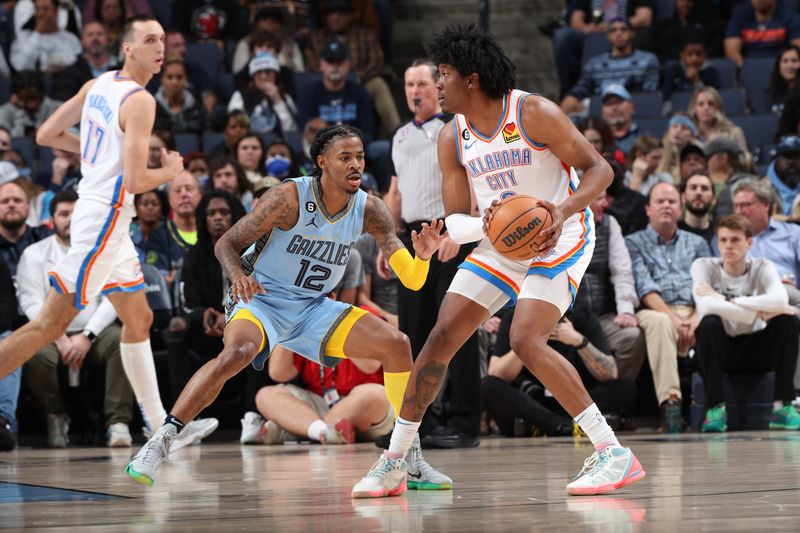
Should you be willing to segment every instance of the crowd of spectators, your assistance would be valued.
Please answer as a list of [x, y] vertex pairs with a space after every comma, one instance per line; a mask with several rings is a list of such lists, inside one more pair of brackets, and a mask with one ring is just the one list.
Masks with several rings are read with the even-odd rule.
[[[659, 412], [662, 431], [682, 431], [689, 404], [684, 378], [696, 370], [705, 382], [708, 414], [703, 431], [726, 430], [721, 381], [724, 372], [775, 372], [774, 427], [800, 429], [800, 418], [792, 406], [800, 380], [796, 379], [800, 298], [800, 112], [800, 13], [792, 0], [674, 0], [672, 13], [653, 0], [572, 0], [565, 3], [564, 21], [553, 37], [562, 107], [615, 172], [611, 186], [593, 202], [596, 248], [573, 308], [550, 336], [553, 347], [576, 366], [586, 386], [615, 428], [628, 428], [636, 414]], [[368, 166], [361, 187], [385, 198], [404, 236], [420, 221], [442, 215], [435, 157], [399, 149], [398, 138], [426, 146], [446, 120], [435, 98], [435, 70], [422, 61], [405, 72], [406, 102], [414, 120], [402, 126], [392, 89], [389, 2], [337, 0], [292, 3], [236, 0], [21, 0], [7, 3], [0, 41], [0, 121], [0, 335], [34, 315], [48, 281], [41, 273], [69, 247], [68, 221], [74, 185], [80, 180], [80, 160], [72, 154], [36, 147], [32, 140], [38, 126], [85, 82], [120, 65], [119, 30], [126, 15], [155, 14], [167, 30], [165, 66], [147, 87], [158, 103], [148, 165], [158, 167], [161, 148], [180, 150], [187, 169], [162, 190], [138, 194], [131, 233], [142, 263], [154, 319], [152, 337], [172, 401], [195, 370], [220, 350], [226, 282], [212, 251], [217, 238], [256, 204], [263, 193], [287, 178], [311, 172], [309, 146], [320, 128], [341, 122], [360, 127], [366, 136]], [[393, 416], [381, 390], [379, 370], [358, 360], [326, 371], [291, 353], [275, 353], [266, 373], [248, 369], [220, 398], [235, 398], [244, 444], [276, 444], [293, 438], [335, 444], [386, 436]], [[506, 336], [513, 309], [491, 318], [465, 348], [461, 366], [454, 360], [445, 393], [432, 409], [431, 441], [450, 447], [476, 445], [481, 406], [483, 429], [509, 436], [573, 434], [573, 422], [509, 349]], [[115, 428], [134, 419], [129, 385], [119, 366], [118, 326], [102, 297], [76, 318], [65, 336], [0, 383], [0, 450], [13, 447], [20, 386], [39, 405], [51, 447], [68, 445], [70, 421], [63, 388], [104, 376], [103, 424], [109, 446], [127, 445]], [[365, 308], [410, 334], [416, 355], [431, 326], [411, 319], [434, 316], [451, 274], [470, 249], [447, 242], [439, 252], [429, 294], [411, 298], [390, 274], [374, 240], [364, 236], [354, 248], [345, 278], [332, 296]], [[732, 363], [720, 347], [732, 339], [777, 355], [753, 365], [740, 352]], [[417, 171], [426, 185], [408, 180]]]

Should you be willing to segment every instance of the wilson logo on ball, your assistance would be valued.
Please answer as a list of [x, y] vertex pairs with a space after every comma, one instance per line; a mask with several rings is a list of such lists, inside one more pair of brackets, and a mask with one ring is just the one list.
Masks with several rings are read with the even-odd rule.
[[506, 234], [502, 239], [503, 244], [509, 247], [512, 246], [522, 239], [541, 224], [541, 219], [538, 216], [529, 222], [526, 226], [517, 226], [515, 230]]

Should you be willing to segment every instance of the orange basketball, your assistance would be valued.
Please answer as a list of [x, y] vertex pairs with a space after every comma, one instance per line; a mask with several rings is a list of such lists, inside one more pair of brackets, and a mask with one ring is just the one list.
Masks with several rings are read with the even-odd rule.
[[487, 234], [492, 244], [499, 253], [512, 260], [523, 260], [530, 259], [536, 256], [536, 250], [543, 240], [538, 237], [543, 230], [552, 224], [552, 218], [549, 211], [540, 205], [535, 198], [525, 195], [518, 194], [505, 199], [496, 206]]

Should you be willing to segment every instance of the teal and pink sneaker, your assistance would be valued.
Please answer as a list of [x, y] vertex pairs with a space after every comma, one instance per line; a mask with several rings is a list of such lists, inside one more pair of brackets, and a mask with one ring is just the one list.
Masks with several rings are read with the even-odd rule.
[[571, 495], [588, 495], [605, 494], [633, 483], [644, 478], [646, 474], [640, 463], [629, 448], [619, 447], [609, 447], [600, 452], [595, 451], [585, 462], [583, 468], [566, 487], [567, 493]]
[[363, 479], [355, 485], [351, 493], [351, 498], [377, 498], [401, 495], [407, 491], [407, 462], [402, 458], [393, 459], [388, 456], [388, 451], [385, 451]]
[[721, 403], [707, 410], [705, 419], [701, 428], [701, 432], [727, 432], [727, 420], [726, 407], [724, 403]]
[[784, 405], [782, 408], [774, 410], [771, 416], [769, 425], [769, 429], [796, 430], [800, 429], [800, 416], [795, 407], [790, 404], [788, 405]]

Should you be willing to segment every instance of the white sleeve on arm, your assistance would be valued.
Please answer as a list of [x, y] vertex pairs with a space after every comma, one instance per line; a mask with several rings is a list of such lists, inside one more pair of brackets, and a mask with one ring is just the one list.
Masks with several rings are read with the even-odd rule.
[[22, 254], [18, 263], [16, 281], [19, 306], [29, 320], [35, 319], [42, 307], [48, 290], [41, 272], [44, 261], [44, 256], [41, 246], [29, 246]]
[[634, 314], [635, 308], [640, 304], [636, 292], [631, 258], [624, 239], [619, 224], [613, 216], [607, 215], [610, 225], [609, 240], [609, 266], [611, 281], [614, 288], [618, 314]]
[[445, 222], [449, 237], [458, 244], [465, 244], [481, 240], [485, 235], [483, 228], [483, 219], [480, 217], [474, 217], [464, 214], [455, 213], [446, 217]]
[[718, 268], [707, 258], [698, 258], [693, 263], [690, 270], [693, 284], [693, 294], [698, 315], [702, 317], [708, 315], [716, 315], [723, 319], [742, 323], [753, 324], [757, 317], [757, 313], [731, 302], [718, 298], [707, 296], [699, 296], [696, 291], [699, 284], [711, 285], [711, 281], [708, 273], [708, 268]]
[[788, 306], [788, 295], [774, 264], [770, 262], [761, 270], [761, 284], [765, 289], [765, 293], [760, 295], [736, 297], [732, 302], [755, 312], [760, 311], [768, 313], [781, 311]]

